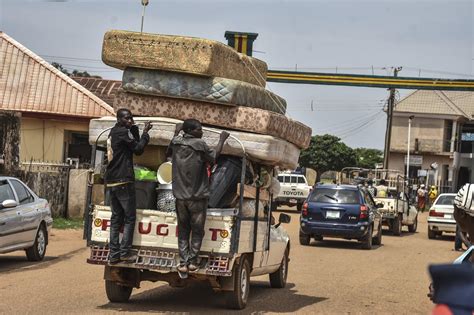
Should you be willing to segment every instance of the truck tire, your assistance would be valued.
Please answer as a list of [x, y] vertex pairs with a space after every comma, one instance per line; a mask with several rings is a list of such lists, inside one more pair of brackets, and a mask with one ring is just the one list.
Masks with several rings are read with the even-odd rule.
[[27, 258], [30, 261], [42, 261], [45, 255], [47, 244], [47, 232], [43, 224], [41, 224], [41, 225], [37, 232], [33, 246], [30, 247], [25, 250]]
[[300, 212], [302, 211], [303, 204], [301, 203], [297, 203], [297, 207], [296, 205], [297, 209], [297, 211]]
[[278, 270], [274, 272], [269, 275], [270, 280], [270, 284], [272, 288], [283, 288], [286, 286], [288, 271], [288, 248], [286, 248], [281, 264]]
[[373, 228], [371, 224], [368, 228], [366, 235], [362, 238], [361, 242], [362, 244], [362, 248], [368, 250], [372, 249], [372, 243], [373, 240], [372, 236]]
[[113, 281], [107, 280], [105, 280], [105, 284], [106, 294], [110, 302], [123, 303], [124, 303], [128, 302], [133, 289], [133, 287], [122, 286], [117, 283]]
[[435, 239], [437, 234], [436, 231], [431, 230], [428, 226], [428, 238], [431, 239]]
[[418, 217], [416, 216], [413, 224], [409, 225], [408, 224], [408, 229], [410, 233], [415, 233], [417, 229]]
[[309, 236], [311, 235], [304, 234], [300, 229], [299, 235], [299, 239], [300, 245], [306, 246], [310, 244], [311, 237]]
[[376, 237], [373, 238], [373, 244], [376, 245], [381, 245], [382, 243], [382, 225], [380, 222], [378, 232]]
[[232, 291], [225, 292], [226, 304], [228, 308], [240, 310], [245, 308], [247, 304], [249, 294], [250, 280], [250, 265], [247, 259], [244, 257], [239, 264], [235, 265], [234, 270], [234, 290]]
[[393, 235], [398, 236], [400, 236], [402, 231], [402, 224], [400, 216], [396, 217], [398, 218], [393, 219], [391, 226], [392, 227], [392, 231]]

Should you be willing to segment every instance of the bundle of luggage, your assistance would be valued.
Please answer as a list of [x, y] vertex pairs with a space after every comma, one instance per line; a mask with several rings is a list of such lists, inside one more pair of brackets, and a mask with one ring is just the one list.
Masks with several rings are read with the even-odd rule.
[[[190, 37], [140, 33], [114, 30], [106, 33], [103, 41], [102, 59], [107, 65], [124, 70], [121, 90], [116, 95], [113, 105], [114, 109], [129, 108], [135, 116], [147, 117], [134, 119], [137, 124], [142, 120], [150, 120], [153, 125], [150, 144], [163, 146], [167, 146], [174, 134], [174, 126], [178, 121], [193, 118], [216, 131], [226, 130], [233, 136], [240, 140], [241, 144], [231, 137], [227, 141], [222, 153], [226, 155], [242, 157], [242, 144], [250, 160], [272, 166], [278, 166], [283, 169], [293, 169], [297, 166], [300, 150], [308, 147], [311, 136], [311, 129], [303, 124], [286, 117], [286, 100], [265, 89], [267, 69], [265, 62], [239, 53], [231, 47], [216, 41]], [[91, 140], [102, 130], [113, 125], [114, 118], [107, 117], [91, 121]], [[210, 146], [217, 145], [219, 134], [204, 130], [203, 138]]]

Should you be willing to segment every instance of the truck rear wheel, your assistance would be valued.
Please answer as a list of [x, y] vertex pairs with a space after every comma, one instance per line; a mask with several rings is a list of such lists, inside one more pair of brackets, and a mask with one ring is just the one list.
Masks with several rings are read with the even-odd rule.
[[234, 270], [234, 291], [225, 292], [226, 303], [228, 308], [241, 310], [245, 308], [248, 300], [250, 283], [250, 266], [248, 260], [244, 257], [239, 264], [235, 265]]
[[128, 302], [132, 292], [133, 288], [134, 287], [123, 286], [113, 281], [107, 280], [105, 280], [105, 287], [107, 296], [110, 302], [123, 303], [124, 303]]
[[402, 224], [400, 216], [399, 216], [394, 219], [393, 220], [391, 225], [392, 229], [392, 233], [396, 236], [400, 236], [402, 231]]
[[286, 248], [281, 264], [278, 270], [274, 272], [269, 275], [270, 280], [270, 284], [272, 288], [283, 288], [286, 286], [288, 270], [288, 248]]
[[410, 233], [415, 233], [417, 229], [417, 223], [418, 219], [417, 216], [416, 216], [413, 224], [409, 225], [408, 224], [408, 229]]

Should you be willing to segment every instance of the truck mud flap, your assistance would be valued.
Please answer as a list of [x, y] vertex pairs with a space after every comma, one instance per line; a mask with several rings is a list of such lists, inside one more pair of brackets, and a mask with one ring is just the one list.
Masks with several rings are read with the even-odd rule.
[[112, 281], [126, 286], [138, 288], [140, 287], [140, 270], [132, 268], [115, 267], [111, 266], [105, 266], [104, 271], [104, 280]]

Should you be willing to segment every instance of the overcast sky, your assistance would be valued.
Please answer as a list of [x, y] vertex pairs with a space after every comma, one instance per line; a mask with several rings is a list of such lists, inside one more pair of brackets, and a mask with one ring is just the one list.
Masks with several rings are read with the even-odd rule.
[[[340, 1], [336, 0], [302, 1], [182, 0], [151, 0], [146, 12], [144, 28], [145, 32], [194, 36], [226, 42], [224, 35], [225, 30], [254, 32], [260, 34], [254, 44], [254, 56], [267, 62], [270, 69], [295, 69], [307, 71], [388, 75], [392, 66], [404, 66], [400, 76], [444, 77], [465, 79], [472, 78], [473, 44], [472, 1], [440, 0], [414, 0]], [[0, 0], [0, 29], [48, 61], [56, 61], [71, 69], [78, 69], [110, 79], [121, 79], [121, 71], [106, 66], [100, 61], [103, 34], [109, 29], [140, 30], [142, 8], [139, 0], [115, 1], [44, 1]], [[331, 133], [340, 136], [349, 146], [383, 148], [386, 118], [381, 109], [389, 93], [385, 89], [270, 83], [266, 87], [287, 100], [289, 116], [310, 126], [315, 134]], [[410, 90], [399, 90], [399, 97], [407, 96]]]

